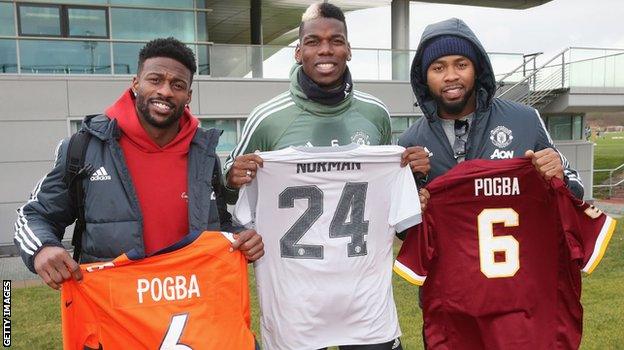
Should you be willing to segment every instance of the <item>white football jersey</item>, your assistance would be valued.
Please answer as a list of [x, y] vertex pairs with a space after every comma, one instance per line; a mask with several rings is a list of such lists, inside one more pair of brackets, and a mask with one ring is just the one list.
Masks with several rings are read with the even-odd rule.
[[339, 345], [378, 344], [391, 341], [401, 335], [392, 290], [392, 250], [395, 231], [402, 231], [421, 222], [421, 213], [418, 192], [409, 167], [400, 168], [400, 157], [405, 148], [398, 146], [359, 146], [354, 144], [340, 147], [292, 147], [277, 151], [259, 153], [265, 162], [253, 182], [242, 188], [233, 214], [241, 224], [255, 228], [263, 238], [265, 255], [255, 263], [255, 273], [261, 310], [261, 325], [264, 350], [309, 350]]

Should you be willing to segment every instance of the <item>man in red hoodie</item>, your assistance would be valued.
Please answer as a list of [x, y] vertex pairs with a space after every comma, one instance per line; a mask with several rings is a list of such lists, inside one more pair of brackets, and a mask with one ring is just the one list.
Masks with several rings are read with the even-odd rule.
[[[91, 134], [84, 161], [92, 167], [93, 175], [82, 180], [85, 191], [84, 204], [86, 227], [82, 237], [81, 263], [109, 260], [132, 249], [144, 256], [148, 256], [177, 242], [191, 231], [218, 230], [238, 232], [231, 248], [241, 250], [249, 261], [255, 261], [264, 254], [262, 239], [254, 230], [242, 230], [233, 226], [223, 198], [219, 159], [215, 151], [221, 131], [215, 129], [203, 130], [188, 108], [192, 94], [191, 83], [196, 69], [195, 56], [189, 48], [174, 38], [152, 40], [139, 53], [138, 71], [129, 89], [102, 115], [85, 118], [82, 128]], [[61, 241], [64, 231], [76, 218], [76, 210], [63, 181], [68, 143], [66, 138], [58, 147], [54, 168], [36, 187], [29, 201], [18, 210], [15, 241], [27, 266], [53, 288], [58, 289], [63, 281], [72, 278], [78, 280], [82, 278], [79, 267], [62, 246]]]

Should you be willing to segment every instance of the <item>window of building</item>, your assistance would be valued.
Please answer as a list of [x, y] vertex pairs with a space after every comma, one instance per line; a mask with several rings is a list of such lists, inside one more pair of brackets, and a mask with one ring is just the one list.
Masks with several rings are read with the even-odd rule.
[[208, 17], [211, 13], [203, 11], [198, 11], [197, 14], [197, 41], [202, 42], [207, 42], [209, 39], [208, 21]]
[[18, 5], [18, 14], [20, 35], [35, 36], [61, 36], [61, 7], [57, 5]]
[[48, 3], [53, 2], [57, 4], [73, 4], [94, 5], [105, 5], [109, 3], [109, 0], [30, 0], [27, 2], [36, 3]]
[[69, 35], [71, 37], [99, 37], [108, 38], [108, 25], [107, 12], [105, 9], [89, 8], [68, 8], [67, 12]]
[[112, 35], [113, 39], [136, 40], [151, 40], [155, 38], [172, 36], [183, 42], [191, 42], [195, 41], [195, 17], [193, 12], [181, 11], [149, 10], [141, 9], [113, 8], [111, 13], [112, 17], [112, 26], [113, 30]]
[[239, 119], [201, 119], [201, 126], [205, 128], [217, 128], [223, 130], [223, 132], [219, 139], [219, 142], [217, 148], [217, 152], [222, 153], [229, 153], [236, 145], [239, 138], [238, 131], [240, 129], [238, 124], [243, 121]]
[[71, 119], [70, 122], [70, 134], [73, 134], [77, 132], [80, 128], [82, 124], [82, 119]]
[[193, 0], [177, 0], [173, 1], [171, 0], [134, 0], [130, 1], [126, 0], [110, 0], [111, 5], [116, 5], [127, 6], [129, 5], [139, 7], [151, 7], [172, 8], [193, 9]]
[[4, 39], [0, 39], [0, 73], [17, 73], [17, 63], [16, 48], [16, 44], [15, 40]]
[[573, 125], [573, 139], [576, 140], [580, 140], [584, 138], [583, 121], [583, 117], [580, 115], [575, 115], [577, 116], [573, 116], [573, 121], [572, 119]]
[[67, 5], [27, 4], [18, 4], [18, 13], [19, 35], [24, 36], [79, 37], [108, 38], [108, 11], [104, 8]]
[[392, 144], [397, 144], [399, 139], [400, 135], [412, 125], [420, 116], [391, 116], [392, 138]]
[[113, 58], [115, 63], [114, 66], [115, 74], [136, 74], [138, 67], [138, 55], [141, 48], [146, 45], [143, 43], [113, 43]]
[[202, 75], [211, 75], [210, 64], [210, 45], [197, 45], [197, 53], [196, 51], [198, 61], [197, 74]]
[[110, 46], [108, 42], [88, 41], [56, 41], [34, 40], [22, 40], [19, 47], [21, 62], [21, 73], [29, 74], [36, 74], [40, 73], [51, 74], [111, 74], [110, 59]]
[[0, 35], [5, 36], [11, 36], [15, 35], [14, 19], [14, 15], [13, 4], [9, 3], [0, 3]]
[[392, 117], [391, 120], [391, 126], [393, 131], [403, 131], [407, 129], [408, 127], [408, 117]]
[[548, 128], [549, 132], [554, 140], [570, 140], [572, 137], [572, 127], [571, 120], [570, 116], [552, 116], [548, 118]]
[[[210, 75], [210, 47], [208, 41], [207, 17], [210, 13], [205, 2], [198, 1], [202, 8], [195, 9], [196, 0], [138, 0], [134, 1], [120, 0], [36, 0], [16, 1], [0, 0], [0, 73], [51, 74], [136, 74], [138, 53], [146, 42], [155, 38], [172, 36], [188, 44], [194, 51], [198, 60], [198, 74]], [[63, 46], [70, 50], [65, 58], [60, 57]], [[58, 40], [69, 37], [74, 40]], [[49, 60], [46, 49], [49, 45]], [[17, 40], [12, 39], [17, 34]]]
[[581, 140], [583, 137], [583, 115], [564, 115], [562, 116], [549, 116], [547, 120], [548, 122], [548, 130], [551, 136], [555, 140]]

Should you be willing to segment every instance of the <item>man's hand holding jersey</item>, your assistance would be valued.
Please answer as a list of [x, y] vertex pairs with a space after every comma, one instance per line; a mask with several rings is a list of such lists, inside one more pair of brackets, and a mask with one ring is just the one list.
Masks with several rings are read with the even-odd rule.
[[248, 261], [252, 262], [257, 260], [264, 255], [264, 243], [262, 242], [262, 238], [255, 230], [251, 229], [249, 230], [245, 230], [235, 234], [234, 235], [235, 240], [232, 244], [231, 249], [234, 250], [240, 250], [244, 254]]
[[402, 155], [401, 160], [401, 166], [403, 167], [409, 165], [411, 169], [413, 174], [420, 173], [426, 176], [430, 169], [430, 163], [429, 158], [431, 153], [423, 147], [419, 146], [413, 146], [405, 149]]
[[256, 154], [250, 153], [236, 157], [232, 166], [227, 174], [227, 187], [234, 189], [238, 189], [247, 183], [251, 182], [257, 171], [257, 167], [262, 167], [263, 161], [261, 157]]
[[531, 158], [533, 164], [537, 170], [546, 180], [550, 180], [551, 178], [556, 177], [563, 180], [564, 178], [564, 169], [560, 154], [552, 148], [547, 148], [536, 152], [528, 149], [525, 153], [525, 157]]
[[[256, 154], [251, 153], [236, 157], [234, 162], [227, 175], [227, 187], [237, 189], [252, 181], [257, 171], [258, 167], [262, 167], [263, 161], [261, 157]], [[248, 261], [253, 262], [260, 258], [264, 255], [264, 245], [262, 241], [262, 237], [254, 230], [246, 230], [234, 235], [236, 240], [232, 245], [232, 250], [239, 250], [244, 254]]]
[[[429, 158], [431, 154], [425, 147], [418, 146], [407, 147], [403, 153], [401, 159], [401, 166], [403, 167], [409, 165], [413, 175], [425, 178], [430, 170], [430, 163]], [[419, 198], [421, 206], [421, 210], [425, 210], [429, 196], [429, 192], [423, 188], [419, 190]]]
[[59, 290], [62, 283], [66, 280], [73, 279], [77, 281], [81, 281], [83, 277], [78, 263], [72, 259], [68, 252], [63, 247], [53, 246], [44, 246], [37, 254], [34, 259], [34, 266], [37, 273], [47, 285], [54, 289]]

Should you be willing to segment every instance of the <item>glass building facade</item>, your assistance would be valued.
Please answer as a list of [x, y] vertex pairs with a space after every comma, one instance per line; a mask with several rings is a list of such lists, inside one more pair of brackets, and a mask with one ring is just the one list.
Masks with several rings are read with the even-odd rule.
[[210, 74], [206, 47], [209, 43], [206, 15], [210, 12], [204, 1], [182, 0], [171, 1], [157, 0], [100, 0], [12, 1], [0, 0], [0, 73], [43, 74], [132, 74], [136, 72], [138, 51], [145, 43], [154, 38], [172, 36], [184, 42], [195, 51], [199, 59], [200, 74]]
[[[287, 78], [293, 62], [293, 46], [261, 45], [250, 45], [237, 34], [232, 37], [233, 42], [212, 42], [210, 36], [210, 27], [230, 25], [228, 15], [216, 16], [206, 0], [38, 0], [18, 1], [0, 0], [0, 73], [41, 74], [106, 74], [120, 75], [136, 73], [137, 55], [143, 45], [154, 38], [172, 36], [187, 44], [196, 53], [199, 75], [223, 78]], [[354, 78], [372, 80], [392, 80], [392, 68], [393, 56], [404, 55], [411, 60], [415, 51], [394, 51], [386, 49], [353, 49], [353, 59], [349, 65]], [[522, 54], [497, 53], [490, 56], [497, 74], [506, 72], [520, 64], [523, 59]], [[242, 22], [237, 17], [237, 32], [243, 33], [249, 31], [250, 24]], [[232, 11], [245, 12], [239, 2], [235, 2]]]

